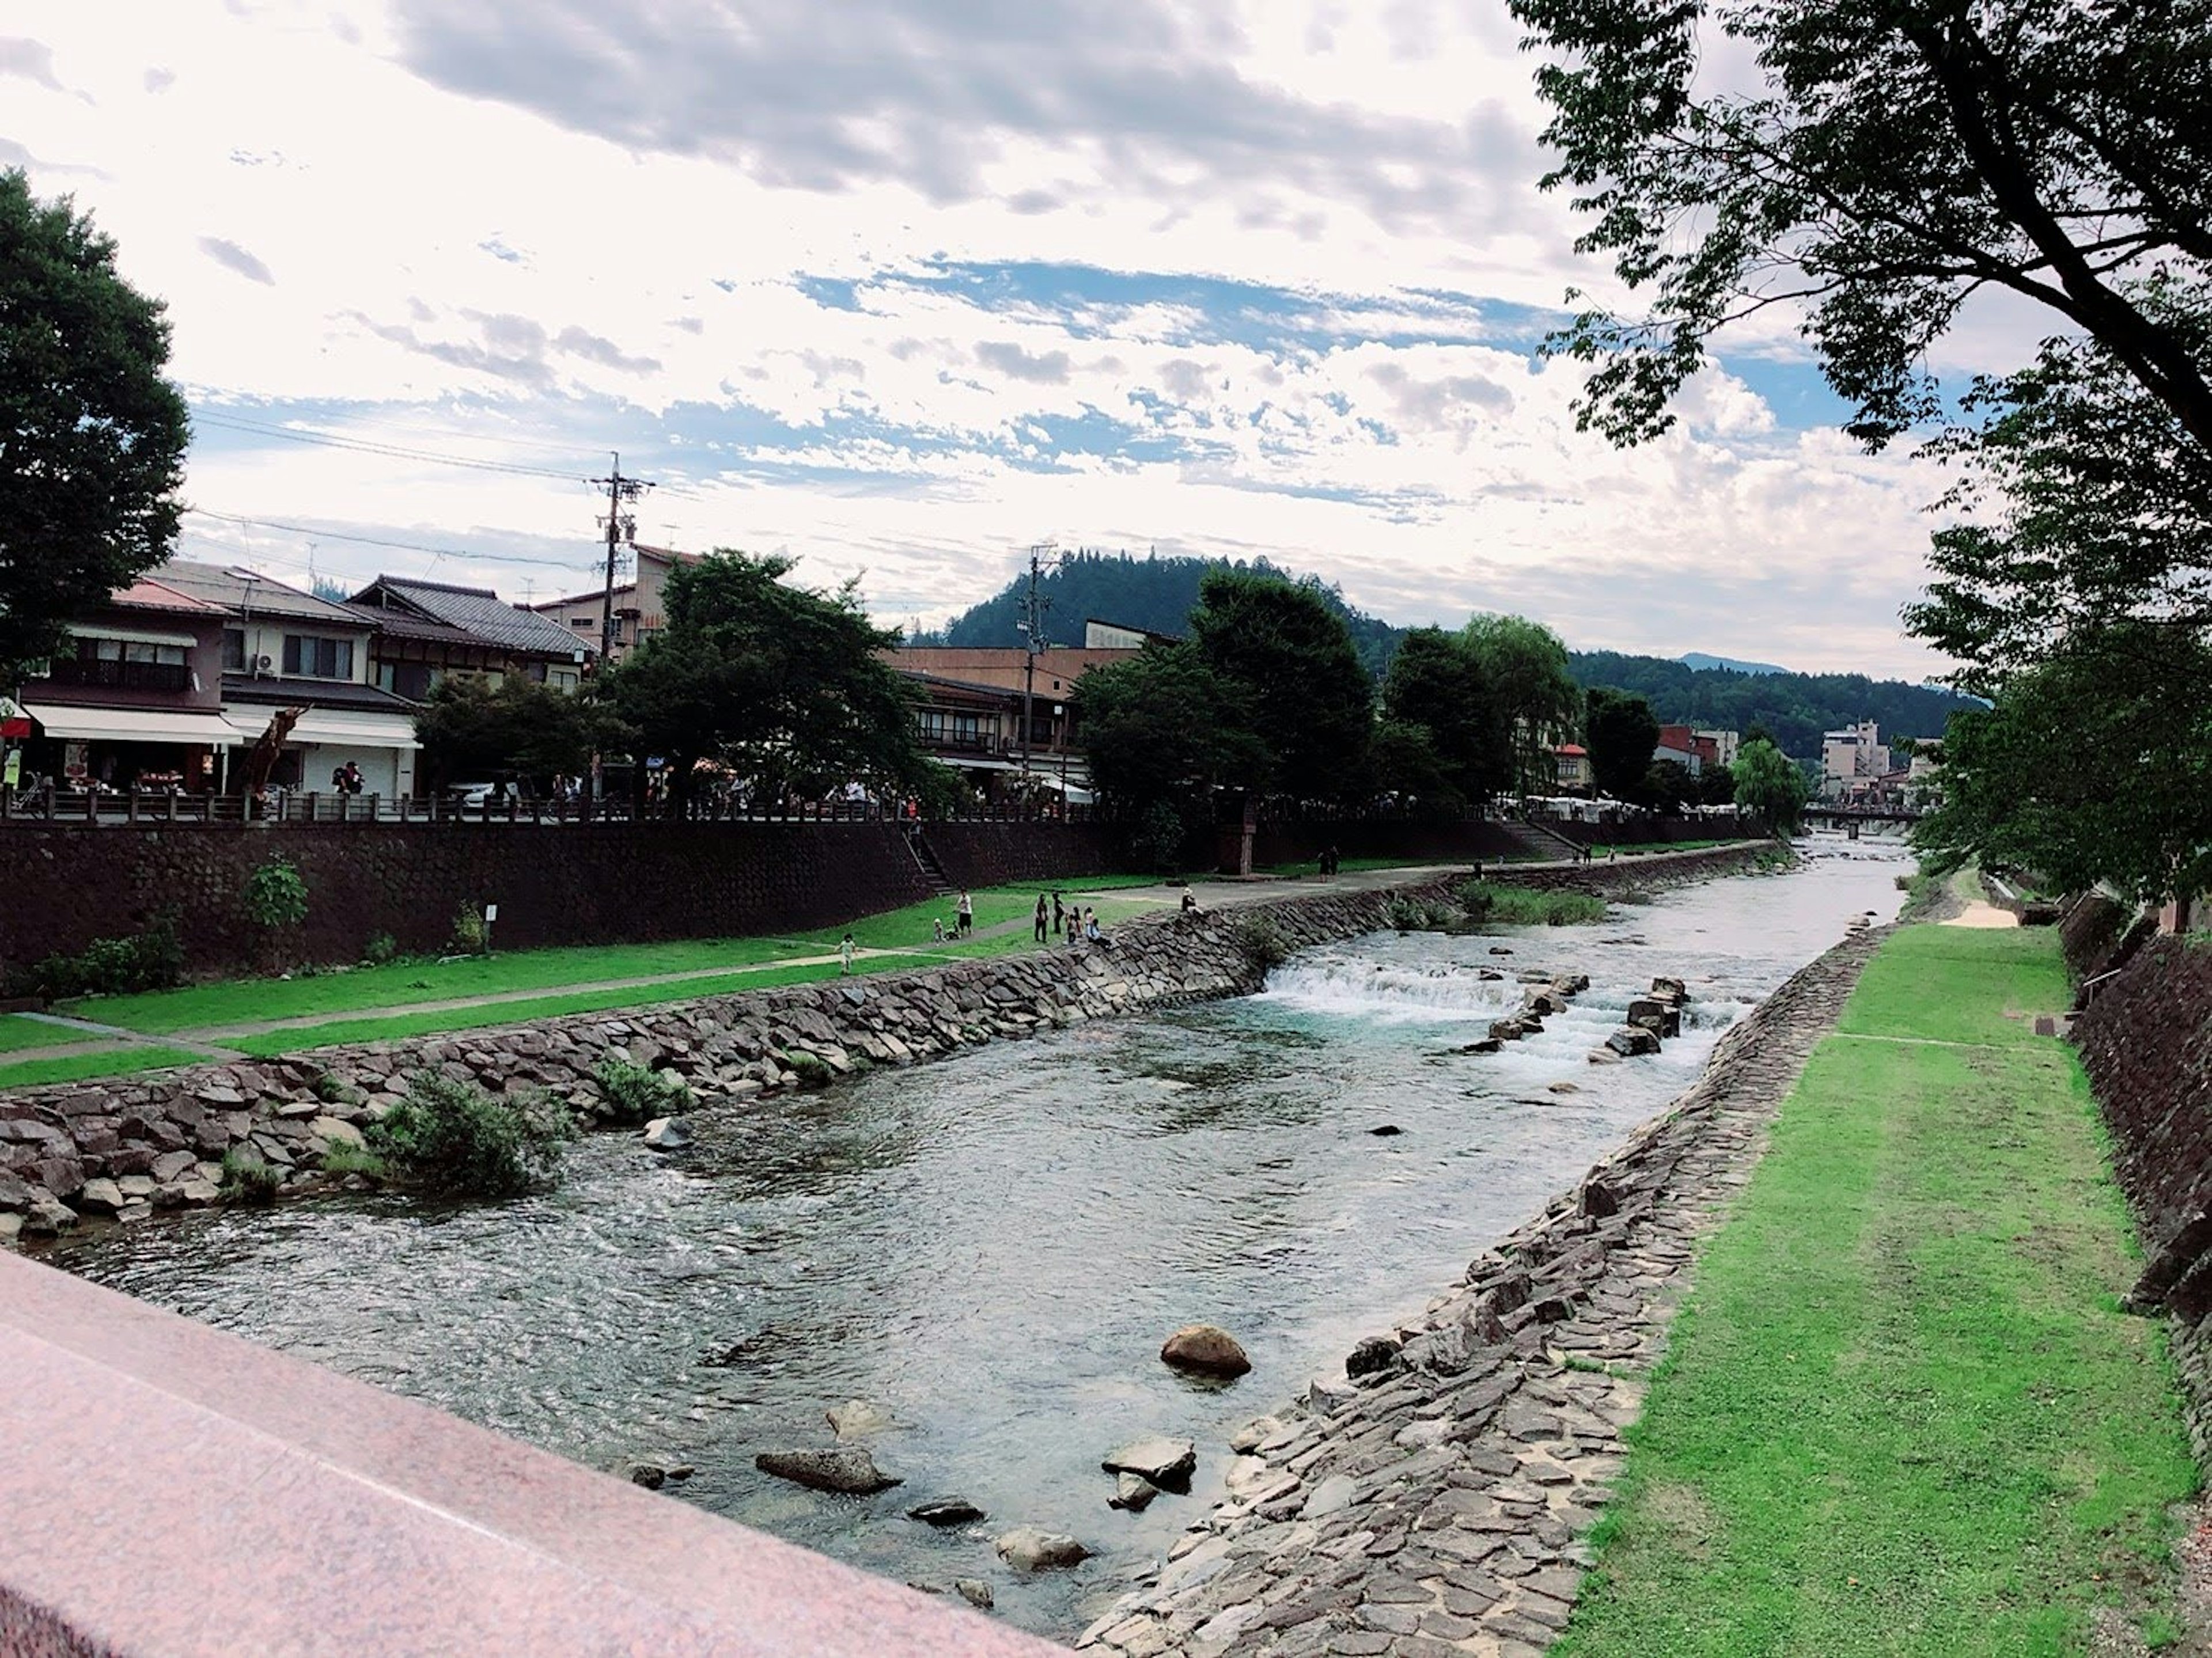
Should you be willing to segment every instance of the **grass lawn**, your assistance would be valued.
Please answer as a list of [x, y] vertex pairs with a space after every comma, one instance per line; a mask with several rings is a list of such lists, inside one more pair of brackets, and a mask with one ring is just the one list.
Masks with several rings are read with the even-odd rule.
[[21, 1016], [0, 1014], [0, 1054], [68, 1044], [87, 1040], [88, 1035]]
[[26, 1088], [205, 1062], [203, 1055], [186, 1051], [139, 1045], [118, 1045], [113, 1050], [58, 1059], [0, 1064], [0, 1089]]
[[[368, 1010], [527, 990], [556, 993], [568, 987], [665, 974], [746, 967], [799, 955], [835, 953], [843, 928], [761, 938], [672, 941], [534, 950], [443, 962], [416, 960], [295, 978], [235, 980], [133, 995], [92, 998], [65, 1005], [58, 1011], [150, 1035], [221, 1030], [265, 1021], [325, 1015], [335, 1020]], [[851, 926], [859, 944], [875, 949], [931, 949], [931, 919], [940, 916], [951, 929], [954, 901], [948, 898], [863, 919]], [[983, 889], [973, 893], [978, 929], [1029, 916], [1038, 887]], [[1143, 877], [1059, 882], [1061, 891], [1090, 893], [1149, 884]], [[953, 953], [988, 953], [1003, 941], [972, 941]], [[609, 1006], [648, 999], [640, 993], [621, 993]], [[702, 980], [681, 994], [709, 994], [711, 981]], [[1109, 906], [1127, 904], [1109, 898], [1101, 905], [1102, 920]]]
[[2118, 1600], [2154, 1641], [2173, 1632], [2166, 1582], [2172, 1506], [2196, 1486], [2160, 1326], [2116, 1310], [2137, 1267], [2125, 1205], [2108, 1177], [2100, 1125], [2081, 1069], [2063, 1043], [2030, 1035], [2008, 1012], [2061, 1005], [2064, 986], [2055, 933], [1908, 928], [1882, 947], [1834, 1035], [1818, 1047], [1736, 1211], [1711, 1242], [1631, 1443], [1620, 1500], [1596, 1529], [1597, 1567], [1556, 1658], [1687, 1655], [1988, 1655], [2000, 1658], [2086, 1651], [2093, 1606]]
[[[1479, 859], [1471, 855], [1456, 858], [1387, 858], [1340, 859], [1339, 867], [1341, 872], [1374, 871], [1402, 868], [1440, 866], [1467, 866], [1479, 860], [1486, 864], [1507, 861], [1496, 857]], [[1299, 862], [1255, 866], [1255, 874], [1278, 878], [1292, 878], [1319, 874], [1318, 859]]]
[[1633, 844], [1595, 843], [1590, 849], [1594, 859], [1603, 859], [1613, 855], [1632, 856], [1652, 853], [1707, 849], [1743, 844], [1744, 837], [1687, 840], [1676, 841]]

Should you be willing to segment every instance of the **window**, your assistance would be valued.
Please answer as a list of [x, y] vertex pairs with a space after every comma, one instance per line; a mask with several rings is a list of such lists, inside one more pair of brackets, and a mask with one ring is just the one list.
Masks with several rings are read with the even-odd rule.
[[64, 658], [51, 665], [51, 677], [56, 683], [98, 687], [160, 691], [183, 691], [191, 687], [186, 647], [180, 645], [106, 637], [78, 637], [75, 658]]
[[350, 640], [307, 635], [288, 635], [284, 637], [283, 670], [285, 675], [333, 679], [351, 679], [354, 644]]
[[243, 629], [228, 628], [223, 630], [222, 647], [222, 671], [242, 674], [246, 670], [246, 636]]

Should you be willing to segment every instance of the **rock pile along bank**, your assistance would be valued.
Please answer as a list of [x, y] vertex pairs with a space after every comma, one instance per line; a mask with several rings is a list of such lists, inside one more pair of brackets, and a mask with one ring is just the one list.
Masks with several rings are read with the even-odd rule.
[[1699, 1083], [1534, 1220], [1503, 1240], [1414, 1323], [1358, 1344], [1341, 1379], [1317, 1379], [1304, 1398], [1239, 1431], [1224, 1503], [1179, 1540], [1154, 1586], [1127, 1598], [1083, 1634], [1078, 1649], [1139, 1658], [1361, 1654], [1423, 1658], [1474, 1652], [1520, 1658], [1541, 1651], [1566, 1624], [1587, 1558], [1582, 1545], [1622, 1461], [1621, 1429], [1637, 1415], [1670, 1314], [1716, 1203], [1747, 1178], [1765, 1131], [1817, 1042], [1829, 1030], [1887, 928], [1860, 930], [1791, 978], [1722, 1041]]
[[[0, 1094], [0, 1243], [68, 1229], [85, 1213], [137, 1219], [162, 1209], [218, 1202], [221, 1158], [234, 1148], [251, 1151], [291, 1185], [317, 1179], [322, 1149], [359, 1141], [362, 1126], [395, 1102], [410, 1075], [428, 1071], [500, 1094], [546, 1091], [589, 1121], [606, 1114], [595, 1071], [610, 1056], [674, 1073], [705, 1107], [799, 1086], [800, 1069], [843, 1075], [869, 1065], [905, 1066], [958, 1052], [974, 1044], [1179, 1002], [1248, 993], [1260, 987], [1270, 957], [1385, 928], [1392, 896], [1443, 902], [1461, 876], [1396, 889], [1326, 893], [1148, 919], [1119, 928], [1113, 950], [1054, 948], [922, 970], [769, 989], [614, 1014], [586, 1014], [439, 1036], [334, 1048], [284, 1060], [219, 1065]], [[1631, 864], [1519, 867], [1500, 872], [1516, 884], [1605, 893], [1692, 880], [1752, 866], [1767, 848], [1752, 845], [1644, 858]]]

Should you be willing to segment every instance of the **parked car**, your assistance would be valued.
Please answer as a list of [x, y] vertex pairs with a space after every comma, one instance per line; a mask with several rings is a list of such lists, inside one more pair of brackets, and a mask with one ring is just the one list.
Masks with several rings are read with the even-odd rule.
[[471, 811], [482, 811], [488, 803], [497, 803], [503, 800], [507, 785], [492, 782], [473, 782], [451, 785], [446, 792], [446, 797], [450, 804]]

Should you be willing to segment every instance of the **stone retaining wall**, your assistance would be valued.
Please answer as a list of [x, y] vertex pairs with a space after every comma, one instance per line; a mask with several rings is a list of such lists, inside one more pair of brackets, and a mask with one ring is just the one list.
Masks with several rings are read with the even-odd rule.
[[1304, 1397], [1238, 1433], [1227, 1500], [1179, 1540], [1158, 1579], [1085, 1631], [1078, 1648], [1134, 1658], [1299, 1658], [1319, 1654], [1534, 1658], [1566, 1624], [1589, 1558], [1583, 1544], [1622, 1461], [1621, 1430], [1636, 1417], [1698, 1237], [1756, 1160], [1766, 1127], [1817, 1041], [1828, 1030], [1887, 928], [1858, 933], [1793, 976], [1721, 1042], [1699, 1084], [1531, 1223], [1505, 1238], [1413, 1323], [1359, 1344], [1342, 1377], [1317, 1378]]

